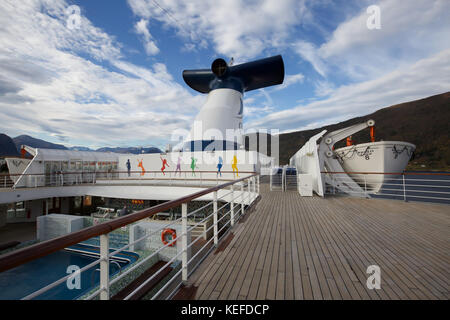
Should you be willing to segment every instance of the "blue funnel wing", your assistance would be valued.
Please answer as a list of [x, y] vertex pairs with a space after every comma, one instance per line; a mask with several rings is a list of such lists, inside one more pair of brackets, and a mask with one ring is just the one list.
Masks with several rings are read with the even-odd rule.
[[282, 84], [284, 79], [284, 64], [281, 55], [267, 58], [230, 67], [230, 74], [234, 77], [240, 78], [244, 85], [244, 91], [249, 91], [274, 85]]
[[275, 56], [229, 67], [225, 74], [219, 77], [213, 73], [210, 69], [188, 70], [183, 70], [183, 80], [193, 89], [202, 93], [208, 93], [212, 90], [218, 88], [229, 88], [247, 92], [253, 90], [283, 83], [284, 77], [284, 63], [281, 55]]
[[199, 92], [204, 93], [208, 93], [211, 91], [210, 84], [215, 78], [215, 76], [210, 69], [201, 69], [197, 70], [183, 70], [183, 78], [186, 83], [193, 89]]

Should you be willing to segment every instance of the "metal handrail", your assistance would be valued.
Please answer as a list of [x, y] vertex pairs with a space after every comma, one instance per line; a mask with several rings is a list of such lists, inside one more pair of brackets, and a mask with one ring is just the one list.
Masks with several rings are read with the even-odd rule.
[[[353, 193], [368, 196], [368, 194], [377, 198], [390, 197], [399, 198], [405, 200], [412, 199], [426, 201], [432, 201], [442, 203], [446, 203], [450, 202], [450, 197], [445, 198], [445, 196], [450, 195], [449, 189], [450, 187], [450, 179], [438, 177], [449, 177], [450, 173], [422, 172], [381, 173], [379, 172], [321, 172], [324, 174], [328, 174], [334, 177], [332, 179], [338, 183], [355, 182], [361, 186], [361, 190], [352, 190]], [[332, 191], [328, 189], [327, 193], [346, 192], [337, 190], [334, 187]], [[357, 174], [361, 176], [355, 178], [348, 176], [350, 174]], [[383, 175], [383, 178], [378, 179], [369, 175], [375, 175], [379, 176]], [[373, 187], [373, 183], [382, 185], [377, 188]], [[400, 177], [388, 177], [396, 174]], [[424, 176], [424, 179], [421, 179], [417, 176]]]
[[30, 261], [37, 259], [60, 250], [64, 248], [94, 237], [107, 234], [119, 228], [149, 217], [153, 215], [170, 209], [191, 201], [207, 194], [211, 193], [243, 181], [259, 174], [253, 173], [248, 176], [219, 185], [211, 187], [206, 189], [184, 197], [166, 202], [113, 220], [104, 222], [94, 226], [46, 241], [0, 256], [0, 272], [8, 270]]
[[[123, 173], [127, 174], [129, 171], [98, 171], [92, 170], [94, 171], [68, 171], [51, 173], [54, 175], [60, 175], [83, 174], [90, 174], [94, 173], [99, 174], [118, 174]], [[49, 175], [44, 172], [42, 173], [0, 173], [0, 177], [7, 176], [42, 176]], [[192, 173], [192, 171], [184, 170], [186, 171], [170, 171], [166, 170], [165, 173]], [[163, 173], [159, 170], [146, 170], [144, 175], [152, 173]], [[217, 171], [210, 171], [207, 170], [203, 171], [195, 171], [195, 173], [217, 173]], [[250, 171], [240, 171], [238, 172], [244, 174], [255, 173]], [[141, 169], [134, 171], [130, 171], [130, 173], [142, 173]], [[230, 171], [220, 171], [223, 173], [234, 173], [236, 172]]]
[[395, 173], [389, 172], [337, 172], [323, 171], [320, 173], [339, 174], [374, 174], [381, 175], [379, 174], [386, 175], [435, 175], [450, 176], [450, 173], [427, 172], [412, 172], [408, 171]]

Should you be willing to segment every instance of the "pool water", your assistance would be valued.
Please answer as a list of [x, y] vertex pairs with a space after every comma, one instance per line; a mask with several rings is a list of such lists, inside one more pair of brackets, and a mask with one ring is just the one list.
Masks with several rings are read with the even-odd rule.
[[[79, 244], [67, 248], [70, 250], [62, 250], [38, 259], [4, 272], [0, 273], [0, 300], [18, 300], [30, 294], [63, 277], [68, 275], [67, 268], [72, 265], [77, 265], [80, 269], [98, 259], [99, 248], [94, 246]], [[76, 299], [87, 293], [99, 285], [100, 274], [98, 270], [101, 266], [98, 264], [81, 273], [80, 278], [80, 288], [69, 289], [66, 281], [33, 299], [39, 300], [69, 300]], [[109, 266], [110, 277], [116, 274], [121, 270], [126, 268], [136, 261], [140, 257], [136, 253], [123, 251], [112, 258]], [[74, 282], [69, 280], [70, 284]]]

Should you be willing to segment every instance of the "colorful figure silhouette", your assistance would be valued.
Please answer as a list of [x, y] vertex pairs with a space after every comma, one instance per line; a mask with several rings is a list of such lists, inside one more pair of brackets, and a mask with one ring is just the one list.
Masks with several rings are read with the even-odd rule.
[[166, 166], [169, 167], [170, 167], [167, 162], [167, 159], [163, 159], [160, 154], [160, 158], [162, 162], [161, 172], [162, 172], [164, 176], [165, 174], [164, 169], [165, 171]]
[[238, 174], [237, 161], [238, 163], [237, 158], [235, 154], [233, 157], [232, 167], [233, 171], [233, 173], [236, 172], [236, 176], [239, 177]]
[[129, 158], [126, 163], [126, 165], [128, 173], [128, 177], [130, 177], [131, 165]]
[[191, 163], [192, 175], [195, 176], [195, 168], [199, 168], [196, 165], [197, 159], [193, 157], [191, 157]]
[[222, 176], [221, 169], [223, 165], [223, 160], [221, 156], [219, 156], [217, 167], [218, 168], [217, 175], [221, 174], [219, 175]]
[[142, 171], [141, 171], [140, 175], [142, 176], [145, 175], [145, 170], [143, 166], [143, 159], [139, 160], [141, 161], [138, 160], [138, 167], [140, 167]]
[[181, 177], [181, 158], [182, 160], [181, 156], [178, 156], [177, 165], [175, 172], [175, 175], [178, 171]]

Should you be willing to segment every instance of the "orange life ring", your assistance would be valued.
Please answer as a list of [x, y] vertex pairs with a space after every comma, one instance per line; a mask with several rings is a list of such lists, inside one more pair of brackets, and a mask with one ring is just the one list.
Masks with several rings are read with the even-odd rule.
[[[170, 242], [165, 239], [165, 238], [167, 234], [170, 234], [172, 236], [172, 240], [176, 239], [177, 235], [176, 234], [176, 230], [168, 228], [166, 229], [164, 229], [161, 234], [161, 239], [164, 245], [166, 245]], [[169, 245], [170, 247], [174, 246], [176, 243], [176, 241], [174, 241], [170, 244]]]

